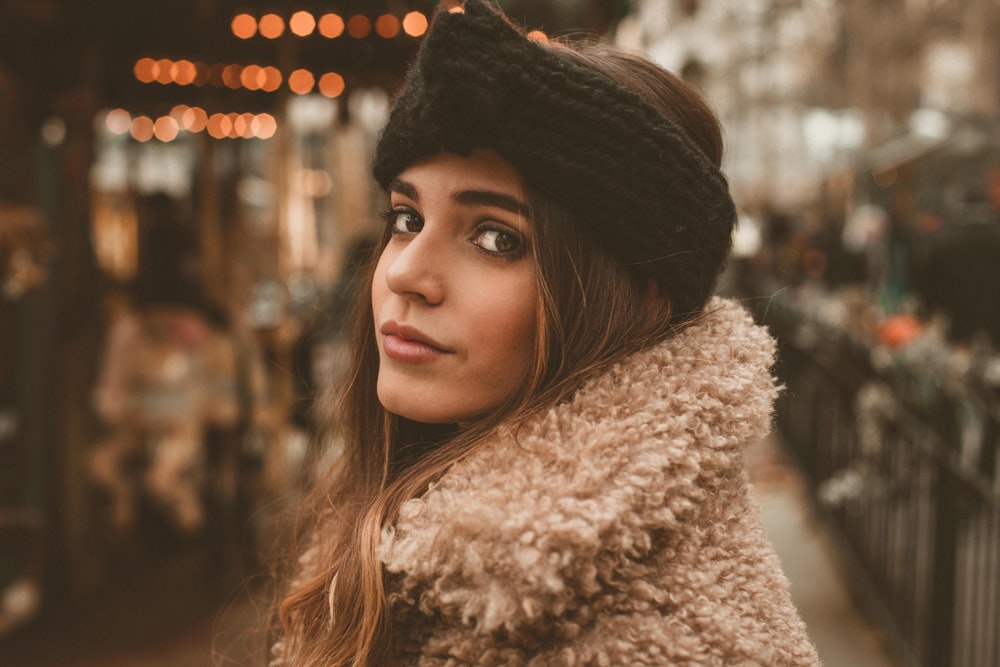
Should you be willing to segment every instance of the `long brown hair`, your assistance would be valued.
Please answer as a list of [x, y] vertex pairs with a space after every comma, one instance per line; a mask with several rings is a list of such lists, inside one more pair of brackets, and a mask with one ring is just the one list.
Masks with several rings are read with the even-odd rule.
[[[335, 464], [303, 504], [298, 572], [278, 610], [283, 638], [276, 649], [286, 664], [297, 667], [370, 666], [383, 664], [392, 647], [392, 623], [378, 550], [382, 527], [392, 524], [402, 503], [421, 494], [456, 462], [482, 446], [501, 421], [514, 424], [571, 396], [587, 379], [630, 354], [671, 335], [670, 298], [614, 260], [576, 228], [570, 215], [557, 203], [529, 189], [527, 196], [533, 228], [532, 250], [538, 283], [537, 326], [533, 364], [520, 388], [502, 406], [463, 431], [418, 425], [386, 412], [377, 399], [378, 358], [370, 294], [362, 289], [355, 309], [351, 364], [339, 395], [326, 397], [325, 403], [333, 407], [325, 439], [340, 450]], [[640, 57], [596, 45], [552, 46], [565, 56], [603, 72], [643, 95], [677, 123], [718, 167], [723, 145], [718, 121], [699, 95], [684, 82]], [[370, 285], [377, 257], [371, 257], [363, 285]]]

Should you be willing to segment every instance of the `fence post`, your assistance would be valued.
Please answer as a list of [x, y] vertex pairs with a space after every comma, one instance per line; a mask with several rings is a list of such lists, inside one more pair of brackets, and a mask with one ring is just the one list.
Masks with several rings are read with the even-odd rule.
[[951, 664], [953, 651], [958, 542], [960, 516], [958, 495], [961, 491], [956, 483], [952, 472], [944, 461], [938, 460], [935, 511], [933, 562], [933, 576], [931, 596], [931, 612], [928, 616], [928, 636], [931, 640], [929, 646], [927, 667], [946, 667]]

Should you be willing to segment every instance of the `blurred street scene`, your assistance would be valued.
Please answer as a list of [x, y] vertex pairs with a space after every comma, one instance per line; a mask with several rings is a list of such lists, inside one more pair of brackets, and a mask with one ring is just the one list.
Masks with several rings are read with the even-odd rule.
[[[265, 665], [269, 567], [286, 545], [294, 509], [323, 464], [312, 439], [319, 414], [311, 407], [341, 363], [345, 320], [358, 262], [381, 232], [382, 195], [368, 173], [372, 147], [391, 100], [438, 4], [431, 0], [177, 0], [169, 4], [120, 0], [4, 0], [0, 2], [0, 667]], [[551, 35], [588, 34], [645, 52], [704, 91], [722, 120], [727, 146], [725, 168], [740, 214], [732, 258], [719, 290], [743, 302], [778, 337], [781, 395], [774, 439], [748, 451], [749, 470], [771, 535], [826, 665], [889, 667], [1000, 666], [1000, 91], [1000, 3], [984, 0], [508, 0], [500, 2], [511, 17]]]

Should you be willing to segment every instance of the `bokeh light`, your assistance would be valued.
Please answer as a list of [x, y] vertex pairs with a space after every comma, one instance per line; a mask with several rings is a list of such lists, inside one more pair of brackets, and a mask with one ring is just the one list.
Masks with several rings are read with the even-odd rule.
[[277, 123], [275, 118], [269, 112], [256, 115], [251, 122], [251, 128], [253, 133], [257, 138], [268, 139], [274, 135], [277, 129]]
[[341, 95], [345, 88], [345, 82], [342, 76], [335, 72], [328, 72], [321, 76], [318, 83], [319, 92], [325, 96], [331, 98], [335, 98]]
[[121, 135], [129, 132], [132, 120], [129, 112], [121, 108], [117, 108], [108, 112], [105, 121], [107, 127], [109, 131], [115, 134]]
[[261, 89], [268, 92], [274, 92], [282, 85], [283, 78], [279, 70], [276, 67], [268, 66], [263, 68], [261, 73], [263, 80], [260, 86]]
[[425, 15], [418, 11], [411, 11], [405, 15], [402, 22], [402, 26], [405, 33], [412, 37], [419, 37], [426, 33], [428, 26], [428, 21]]
[[338, 14], [332, 13], [328, 13], [321, 17], [318, 24], [318, 29], [321, 35], [327, 38], [336, 38], [342, 35], [345, 29], [345, 25], [343, 19]]
[[228, 132], [226, 136], [229, 138], [238, 138], [240, 135], [240, 129], [238, 125], [241, 124], [240, 114], [233, 112], [226, 114], [228, 122]]
[[270, 13], [261, 17], [258, 25], [258, 29], [262, 37], [270, 39], [275, 39], [279, 37], [284, 33], [285, 25], [283, 18], [276, 14]]
[[234, 64], [226, 65], [222, 72], [222, 81], [224, 85], [232, 89], [236, 89], [241, 86], [241, 82], [240, 78], [242, 69], [241, 66]]
[[399, 34], [401, 27], [399, 19], [395, 16], [390, 14], [382, 14], [377, 20], [375, 24], [376, 33], [381, 37], [386, 38], [391, 38], [395, 37]]
[[250, 113], [243, 113], [235, 116], [233, 120], [233, 129], [232, 133], [234, 137], [249, 139], [254, 137], [252, 125], [254, 114]]
[[153, 131], [156, 138], [161, 141], [166, 142], [173, 141], [178, 136], [179, 130], [178, 124], [176, 120], [170, 116], [162, 116], [157, 119], [154, 124]]
[[350, 17], [347, 22], [346, 27], [348, 34], [352, 37], [359, 39], [367, 37], [371, 33], [372, 27], [371, 21], [366, 15], [356, 14]]
[[214, 138], [219, 139], [227, 137], [231, 126], [231, 122], [224, 113], [214, 113], [207, 120], [206, 128], [209, 135]]
[[150, 83], [156, 80], [158, 72], [158, 68], [154, 59], [148, 57], [144, 57], [136, 61], [133, 69], [136, 79], [143, 83]]
[[131, 136], [136, 140], [140, 142], [148, 142], [154, 135], [154, 122], [149, 116], [141, 115], [134, 118], [131, 123], [130, 130]]
[[314, 17], [310, 12], [302, 10], [294, 13], [289, 20], [289, 28], [292, 33], [298, 36], [303, 37], [312, 34], [316, 27], [316, 21]]
[[177, 121], [179, 128], [183, 128], [183, 122], [184, 114], [191, 108], [185, 104], [178, 104], [172, 108], [169, 114], [170, 117]]
[[233, 35], [241, 39], [248, 39], [253, 37], [257, 32], [257, 22], [255, 18], [249, 14], [243, 13], [237, 15], [232, 19], [231, 28]]
[[174, 82], [180, 85], [191, 85], [195, 80], [197, 71], [194, 63], [188, 60], [182, 59], [174, 63], [171, 69]]
[[156, 62], [155, 68], [156, 72], [155, 80], [161, 84], [167, 84], [173, 81], [171, 70], [173, 64], [171, 60], [167, 59], [161, 59]]
[[265, 78], [263, 74], [263, 69], [258, 65], [252, 64], [243, 68], [240, 74], [240, 82], [243, 87], [249, 90], [256, 90], [260, 89]]
[[181, 127], [190, 132], [200, 132], [205, 130], [208, 119], [208, 114], [202, 107], [190, 107], [185, 111], [181, 121]]
[[291, 91], [297, 94], [306, 94], [312, 91], [315, 85], [315, 77], [309, 70], [303, 69], [297, 69], [290, 74], [288, 78], [288, 84]]

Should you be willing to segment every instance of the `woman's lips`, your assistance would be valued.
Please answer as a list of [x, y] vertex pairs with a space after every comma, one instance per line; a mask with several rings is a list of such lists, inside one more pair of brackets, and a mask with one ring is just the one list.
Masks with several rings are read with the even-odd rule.
[[426, 361], [443, 356], [445, 352], [425, 343], [405, 339], [397, 335], [384, 335], [383, 340], [383, 352], [390, 358], [402, 361], [417, 362]]
[[416, 329], [390, 320], [383, 324], [380, 330], [383, 335], [382, 346], [385, 355], [390, 358], [402, 361], [415, 362], [428, 361], [451, 353], [451, 351], [444, 348], [430, 337]]

